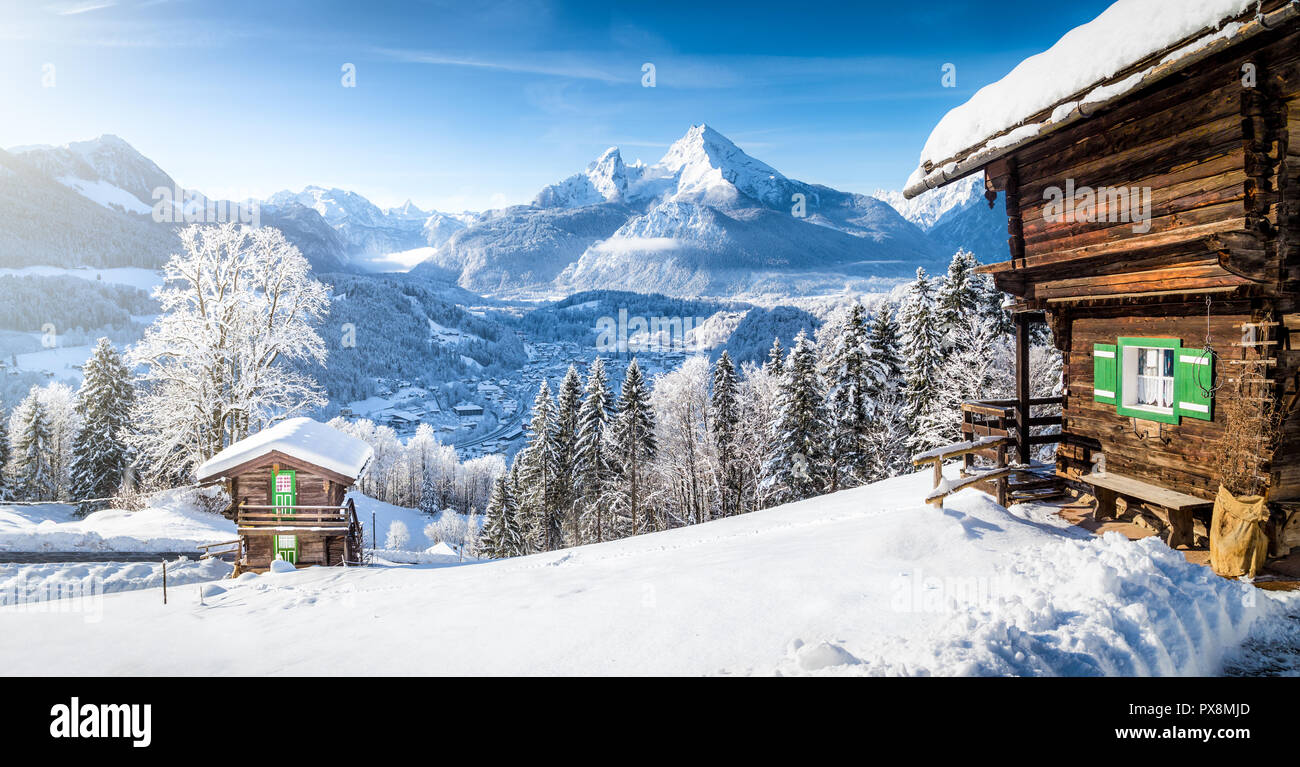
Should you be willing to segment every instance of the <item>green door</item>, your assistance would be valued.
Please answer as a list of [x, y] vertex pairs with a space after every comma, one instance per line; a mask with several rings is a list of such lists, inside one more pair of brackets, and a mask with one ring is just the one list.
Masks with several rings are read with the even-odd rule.
[[[297, 498], [296, 491], [296, 474], [293, 470], [276, 472], [273, 478], [273, 506], [277, 507], [276, 511], [277, 515], [290, 517], [296, 514]], [[287, 561], [296, 565], [299, 558], [299, 544], [297, 535], [273, 535], [273, 558]]]

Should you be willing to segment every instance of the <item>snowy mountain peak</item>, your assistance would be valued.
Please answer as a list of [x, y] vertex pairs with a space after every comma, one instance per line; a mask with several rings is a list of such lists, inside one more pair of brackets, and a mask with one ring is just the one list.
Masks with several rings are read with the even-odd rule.
[[532, 204], [540, 208], [574, 208], [609, 202], [622, 202], [628, 193], [629, 179], [628, 166], [624, 164], [618, 147], [611, 147], [606, 150], [582, 172], [569, 177], [558, 183], [550, 185], [541, 190]]
[[787, 178], [773, 167], [748, 155], [725, 136], [702, 123], [690, 128], [684, 136], [672, 144], [656, 167], [677, 176], [677, 188], [674, 200], [688, 200], [726, 196], [730, 187], [766, 204], [783, 204], [784, 191], [789, 182]]
[[974, 174], [941, 188], [930, 190], [910, 200], [904, 199], [902, 192], [881, 190], [876, 192], [874, 196], [886, 202], [896, 209], [903, 217], [915, 224], [924, 231], [930, 230], [949, 212], [966, 206], [976, 199], [983, 203], [984, 189], [982, 175]]
[[356, 193], [336, 188], [327, 189], [319, 186], [306, 186], [301, 193], [294, 193], [286, 189], [273, 195], [266, 201], [274, 206], [296, 203], [315, 210], [332, 226], [338, 228], [346, 222], [362, 222], [368, 225], [378, 225], [384, 220], [384, 214], [380, 209], [364, 197]]
[[173, 189], [176, 185], [170, 176], [126, 141], [115, 135], [105, 134], [89, 141], [73, 142], [59, 147], [42, 145], [12, 148], [11, 152], [49, 176], [89, 198], [106, 206], [120, 208], [136, 213], [148, 213], [154, 201], [153, 190], [160, 188]]
[[414, 204], [412, 200], [408, 199], [399, 207], [390, 209], [385, 212], [391, 217], [408, 220], [425, 220], [430, 216], [430, 212], [424, 211]]
[[627, 170], [618, 147], [610, 147], [594, 162], [588, 167], [586, 174], [596, 190], [607, 201], [615, 201], [620, 200], [627, 194], [628, 182]]

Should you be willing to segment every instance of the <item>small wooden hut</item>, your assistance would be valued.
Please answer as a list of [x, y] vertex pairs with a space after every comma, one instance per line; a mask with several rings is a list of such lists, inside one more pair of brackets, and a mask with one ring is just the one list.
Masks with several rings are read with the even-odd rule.
[[[1192, 518], [1207, 510], [1223, 477], [1225, 450], [1250, 446], [1245, 468], [1272, 504], [1274, 554], [1300, 543], [1295, 507], [1300, 500], [1300, 347], [1293, 348], [1300, 335], [1300, 3], [1283, 0], [1224, 0], [1201, 4], [1122, 0], [944, 116], [928, 141], [904, 195], [910, 197], [981, 171], [989, 198], [1005, 195], [1009, 259], [981, 268], [1013, 297], [1019, 350], [1016, 400], [994, 404], [1021, 462], [1028, 464], [1032, 445], [1059, 440], [1054, 473], [1092, 488], [1104, 517], [1120, 498], [1166, 519], [1171, 545], [1192, 542]], [[1033, 434], [1033, 426], [1051, 420], [1030, 410], [1043, 404], [1028, 397], [1028, 343], [1030, 323], [1046, 321], [1065, 360], [1059, 435]]]
[[354, 564], [361, 562], [363, 533], [347, 491], [367, 469], [374, 452], [367, 443], [309, 418], [293, 418], [234, 443], [201, 465], [196, 473], [200, 482], [224, 481], [232, 502], [225, 515], [237, 523], [239, 571], [260, 571], [270, 567], [272, 560], [283, 560], [298, 566]]

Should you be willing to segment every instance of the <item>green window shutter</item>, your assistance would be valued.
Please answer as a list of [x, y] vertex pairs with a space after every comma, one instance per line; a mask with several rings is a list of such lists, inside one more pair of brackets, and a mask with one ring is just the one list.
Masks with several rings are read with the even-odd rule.
[[1176, 411], [1178, 415], [1207, 421], [1212, 420], [1212, 397], [1210, 391], [1214, 385], [1213, 356], [1203, 349], [1180, 348], [1176, 350], [1175, 386], [1178, 400]]
[[1094, 401], [1115, 404], [1117, 388], [1116, 373], [1116, 346], [1112, 344], [1094, 344], [1093, 356], [1094, 366]]

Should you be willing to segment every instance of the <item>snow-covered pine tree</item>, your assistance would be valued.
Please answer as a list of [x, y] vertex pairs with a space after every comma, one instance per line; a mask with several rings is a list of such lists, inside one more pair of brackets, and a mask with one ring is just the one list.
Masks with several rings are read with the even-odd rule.
[[896, 476], [912, 471], [911, 456], [908, 446], [911, 432], [905, 416], [901, 392], [894, 387], [882, 392], [873, 403], [873, 413], [867, 438], [869, 463], [867, 481], [872, 482]]
[[556, 503], [557, 453], [555, 439], [556, 409], [549, 385], [544, 379], [534, 400], [530, 424], [528, 445], [516, 458], [515, 464], [519, 469], [521, 492], [517, 499], [521, 513], [530, 521], [530, 534], [526, 536], [527, 553], [544, 550], [554, 550], [560, 546], [562, 533], [560, 516]]
[[611, 448], [610, 452], [612, 511], [616, 517], [627, 521], [629, 535], [654, 531], [655, 523], [644, 497], [648, 462], [654, 458], [657, 450], [654, 415], [650, 403], [650, 394], [638, 363], [635, 357], [627, 368], [610, 430]]
[[425, 471], [422, 477], [418, 508], [425, 514], [435, 514], [440, 510], [438, 504], [438, 485], [436, 475], [431, 471]]
[[[134, 390], [131, 376], [120, 355], [107, 338], [100, 338], [89, 360], [83, 367], [83, 382], [77, 396], [77, 404], [82, 416], [82, 423], [72, 445], [71, 485], [73, 500], [111, 497], [120, 488], [131, 460], [131, 452], [126, 439], [130, 421], [130, 411], [134, 401]], [[106, 501], [82, 506], [82, 513], [106, 506]]]
[[866, 440], [869, 424], [868, 390], [871, 382], [869, 352], [865, 310], [861, 303], [855, 302], [826, 334], [818, 333], [826, 359], [824, 370], [828, 404], [828, 421], [830, 430], [828, 480], [827, 493], [863, 484], [869, 471]]
[[[554, 500], [560, 522], [568, 527], [568, 545], [577, 545], [579, 538], [577, 501], [575, 487], [578, 444], [579, 414], [582, 403], [582, 385], [575, 366], [570, 365], [560, 386], [557, 398], [552, 440], [555, 448], [555, 485]], [[557, 547], [564, 544], [557, 541]]]
[[929, 430], [928, 424], [934, 419], [938, 402], [936, 381], [941, 360], [940, 354], [941, 340], [930, 281], [923, 268], [918, 268], [916, 279], [909, 287], [900, 309], [900, 323], [903, 340], [904, 380], [903, 394], [904, 410], [911, 428], [909, 447], [915, 454], [946, 443], [944, 437]]
[[598, 357], [591, 363], [579, 412], [574, 472], [575, 480], [575, 494], [578, 498], [583, 522], [579, 531], [581, 541], [603, 541], [608, 531], [608, 519], [600, 499], [608, 477], [608, 464], [605, 446], [612, 399], [603, 359]]
[[40, 400], [38, 387], [32, 387], [28, 395], [15, 410], [10, 425], [11, 450], [9, 471], [16, 497], [21, 500], [34, 501], [54, 500], [58, 482], [54, 475], [52, 433], [44, 407]]
[[9, 430], [8, 426], [9, 420], [3, 409], [0, 407], [0, 501], [11, 500], [13, 496], [13, 492], [8, 480], [9, 457], [10, 451]]
[[723, 350], [714, 366], [710, 404], [711, 415], [710, 424], [719, 467], [719, 516], [724, 517], [739, 513], [743, 496], [742, 469], [738, 455], [740, 407], [738, 400], [738, 383], [734, 365], [728, 352]]
[[962, 326], [968, 316], [978, 314], [981, 308], [982, 278], [973, 271], [979, 263], [972, 253], [960, 248], [953, 256], [948, 267], [948, 272], [938, 290], [935, 299], [936, 320], [943, 338], [943, 349], [953, 349], [966, 334]]
[[780, 376], [784, 373], [784, 368], [786, 352], [782, 346], [779, 337], [774, 337], [773, 344], [768, 353], [767, 361], [765, 363], [763, 369], [765, 373], [771, 376]]
[[519, 510], [512, 492], [509, 479], [503, 475], [497, 479], [485, 512], [485, 520], [474, 549], [478, 555], [496, 559], [518, 556], [525, 550], [524, 537], [520, 528]]
[[902, 382], [904, 365], [900, 350], [900, 333], [893, 306], [888, 302], [881, 302], [876, 308], [868, 334], [869, 344], [873, 353], [873, 360], [880, 371], [881, 379], [873, 388], [871, 393], [874, 399], [885, 391], [898, 389]]
[[824, 493], [828, 485], [828, 455], [829, 427], [826, 409], [824, 388], [817, 369], [817, 353], [814, 343], [801, 330], [787, 360], [778, 402], [778, 417], [772, 426], [774, 453], [769, 457], [764, 473], [764, 482], [770, 486], [772, 502], [780, 504], [804, 499]]

